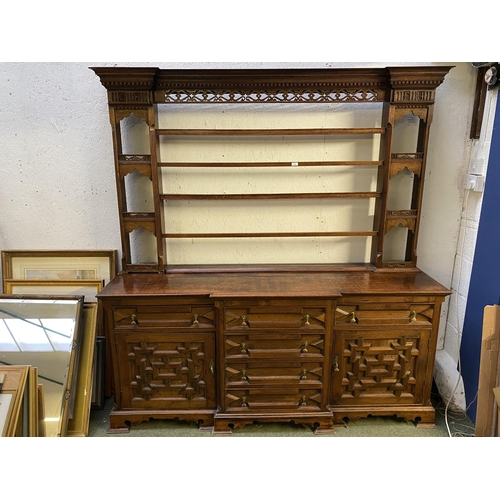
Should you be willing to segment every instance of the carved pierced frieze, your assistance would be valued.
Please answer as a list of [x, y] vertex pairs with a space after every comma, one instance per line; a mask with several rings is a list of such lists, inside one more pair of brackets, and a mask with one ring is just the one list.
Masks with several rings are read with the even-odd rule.
[[414, 268], [414, 263], [412, 262], [405, 262], [400, 261], [396, 262], [383, 262], [382, 265], [383, 268], [392, 269], [401, 269]]
[[148, 273], [152, 272], [159, 273], [163, 273], [164, 271], [163, 269], [159, 269], [159, 267], [154, 265], [140, 264], [125, 264], [124, 267], [124, 271], [129, 272], [143, 272]]
[[138, 163], [142, 162], [145, 163], [150, 163], [151, 159], [151, 155], [137, 155], [123, 154], [119, 154], [118, 157], [120, 162], [123, 163], [129, 162]]
[[124, 212], [124, 217], [128, 219], [145, 219], [154, 218], [155, 213], [151, 212], [126, 212], [125, 214]]
[[388, 210], [386, 213], [387, 217], [390, 218], [394, 217], [398, 218], [403, 217], [411, 217], [416, 218], [417, 214], [417, 210]]
[[422, 161], [423, 157], [423, 153], [393, 153], [390, 157], [394, 160], [415, 160]]
[[159, 103], [170, 103], [183, 104], [194, 103], [198, 104], [203, 103], [306, 103], [378, 102], [383, 100], [383, 93], [378, 89], [343, 88], [345, 89], [330, 89], [284, 90], [280, 89], [275, 91], [253, 89], [245, 90], [231, 90], [225, 89], [217, 90], [195, 89], [164, 89], [155, 92], [155, 101]]
[[206, 399], [206, 384], [204, 379], [205, 367], [204, 342], [140, 342], [127, 344], [131, 378], [130, 387], [133, 400], [150, 401], [157, 399], [178, 398], [189, 400], [196, 398]]
[[416, 337], [403, 336], [399, 339], [390, 340], [378, 339], [349, 339], [345, 342], [343, 354], [343, 362], [342, 397], [360, 397], [374, 395], [378, 396], [407, 397], [413, 398], [415, 394], [416, 378], [416, 367], [420, 350], [419, 346], [420, 338]]

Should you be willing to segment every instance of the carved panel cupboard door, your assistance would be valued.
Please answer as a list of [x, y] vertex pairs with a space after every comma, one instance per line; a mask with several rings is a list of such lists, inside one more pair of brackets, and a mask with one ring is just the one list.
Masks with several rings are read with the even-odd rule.
[[118, 361], [119, 384], [121, 391], [121, 409], [126, 410], [140, 409], [185, 410], [215, 409], [215, 381], [213, 373], [214, 359], [214, 333], [195, 334], [175, 333], [162, 334], [142, 332], [121, 334], [116, 336], [116, 348]]

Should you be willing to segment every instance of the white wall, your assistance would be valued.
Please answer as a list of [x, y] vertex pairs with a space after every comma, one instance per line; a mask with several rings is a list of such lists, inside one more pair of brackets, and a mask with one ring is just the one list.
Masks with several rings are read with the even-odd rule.
[[[451, 286], [462, 216], [463, 193], [460, 180], [469, 167], [473, 142], [468, 137], [471, 119], [475, 84], [475, 72], [470, 63], [410, 63], [392, 62], [370, 63], [199, 63], [115, 63], [90, 62], [83, 63], [0, 63], [0, 211], [0, 249], [120, 249], [120, 243], [111, 138], [105, 89], [89, 66], [130, 65], [168, 67], [310, 67], [367, 66], [375, 67], [430, 64], [455, 66], [438, 89], [429, 147], [424, 200], [418, 249], [419, 267], [447, 287]], [[445, 348], [445, 330], [448, 305], [447, 300], [443, 309], [439, 348]], [[448, 332], [446, 343], [456, 357], [458, 342], [453, 341], [453, 333]]]

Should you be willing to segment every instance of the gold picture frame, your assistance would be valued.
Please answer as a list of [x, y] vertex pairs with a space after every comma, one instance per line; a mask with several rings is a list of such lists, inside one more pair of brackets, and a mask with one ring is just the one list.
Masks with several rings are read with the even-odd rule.
[[84, 302], [89, 303], [97, 303], [96, 295], [104, 288], [104, 280], [85, 280], [87, 279], [57, 281], [41, 280], [30, 280], [4, 279], [4, 293], [18, 296], [33, 295], [42, 295], [46, 296], [59, 295], [84, 296]]
[[5, 287], [5, 281], [11, 279], [19, 280], [70, 281], [83, 279], [102, 280], [106, 284], [117, 275], [117, 250], [5, 250], [1, 252], [2, 264], [2, 275], [4, 283], [3, 293], [7, 293]]
[[4, 376], [2, 388], [0, 395], [1, 408], [0, 415], [0, 437], [36, 437], [38, 434], [38, 390], [36, 386], [37, 374], [37, 368], [27, 365], [15, 365], [13, 366], [0, 366], [0, 374]]
[[88, 433], [91, 407], [93, 379], [95, 375], [93, 371], [96, 341], [97, 325], [97, 314], [98, 308], [96, 303], [85, 303], [83, 310], [83, 326], [81, 334], [80, 343], [79, 361], [77, 372], [77, 382], [74, 397], [73, 417], [68, 420], [67, 436], [72, 437], [86, 437]]

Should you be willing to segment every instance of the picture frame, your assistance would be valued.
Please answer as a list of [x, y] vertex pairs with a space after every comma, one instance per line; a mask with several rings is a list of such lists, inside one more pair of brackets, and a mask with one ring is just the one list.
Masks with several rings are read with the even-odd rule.
[[96, 294], [103, 289], [105, 280], [85, 280], [87, 279], [53, 281], [45, 280], [32, 280], [4, 279], [4, 293], [18, 296], [33, 295], [59, 295], [84, 296], [84, 302], [89, 303], [97, 303]]
[[97, 336], [96, 341], [94, 363], [94, 368], [93, 370], [94, 374], [92, 392], [92, 409], [102, 410], [104, 407], [105, 397], [104, 393], [105, 381], [106, 353], [106, 336]]
[[2, 275], [4, 284], [3, 293], [7, 293], [5, 288], [6, 280], [19, 280], [70, 281], [83, 279], [102, 280], [106, 284], [117, 275], [117, 250], [3, 250], [1, 254], [2, 262]]
[[2, 390], [0, 393], [0, 402], [3, 408], [0, 414], [0, 437], [21, 437], [27, 435], [29, 423], [26, 422], [26, 397], [27, 391], [26, 387], [30, 377], [30, 372], [32, 368], [28, 365], [21, 365], [17, 366], [0, 366], [0, 373], [4, 375]]
[[86, 437], [88, 434], [91, 406], [93, 391], [93, 379], [95, 378], [94, 367], [96, 345], [97, 319], [98, 308], [96, 303], [86, 303], [83, 307], [83, 318], [77, 374], [77, 380], [74, 397], [73, 415], [68, 422], [67, 437]]
[[[15, 436], [26, 436], [36, 432], [36, 423], [38, 420], [38, 435], [53, 437], [66, 436], [68, 423], [72, 410], [76, 384], [81, 326], [84, 305], [83, 296], [52, 296], [34, 295], [24, 296], [0, 295], [0, 313], [2, 340], [0, 344], [0, 370], [6, 370], [17, 365], [38, 369], [29, 384], [24, 383], [25, 389], [21, 404], [21, 417], [17, 418], [16, 428], [9, 427], [6, 431]], [[38, 410], [38, 417], [30, 417], [27, 411], [28, 407]], [[40, 409], [36, 399], [43, 400], [44, 408]], [[44, 387], [42, 391], [38, 388], [41, 383]], [[0, 394], [4, 394], [4, 385]]]

